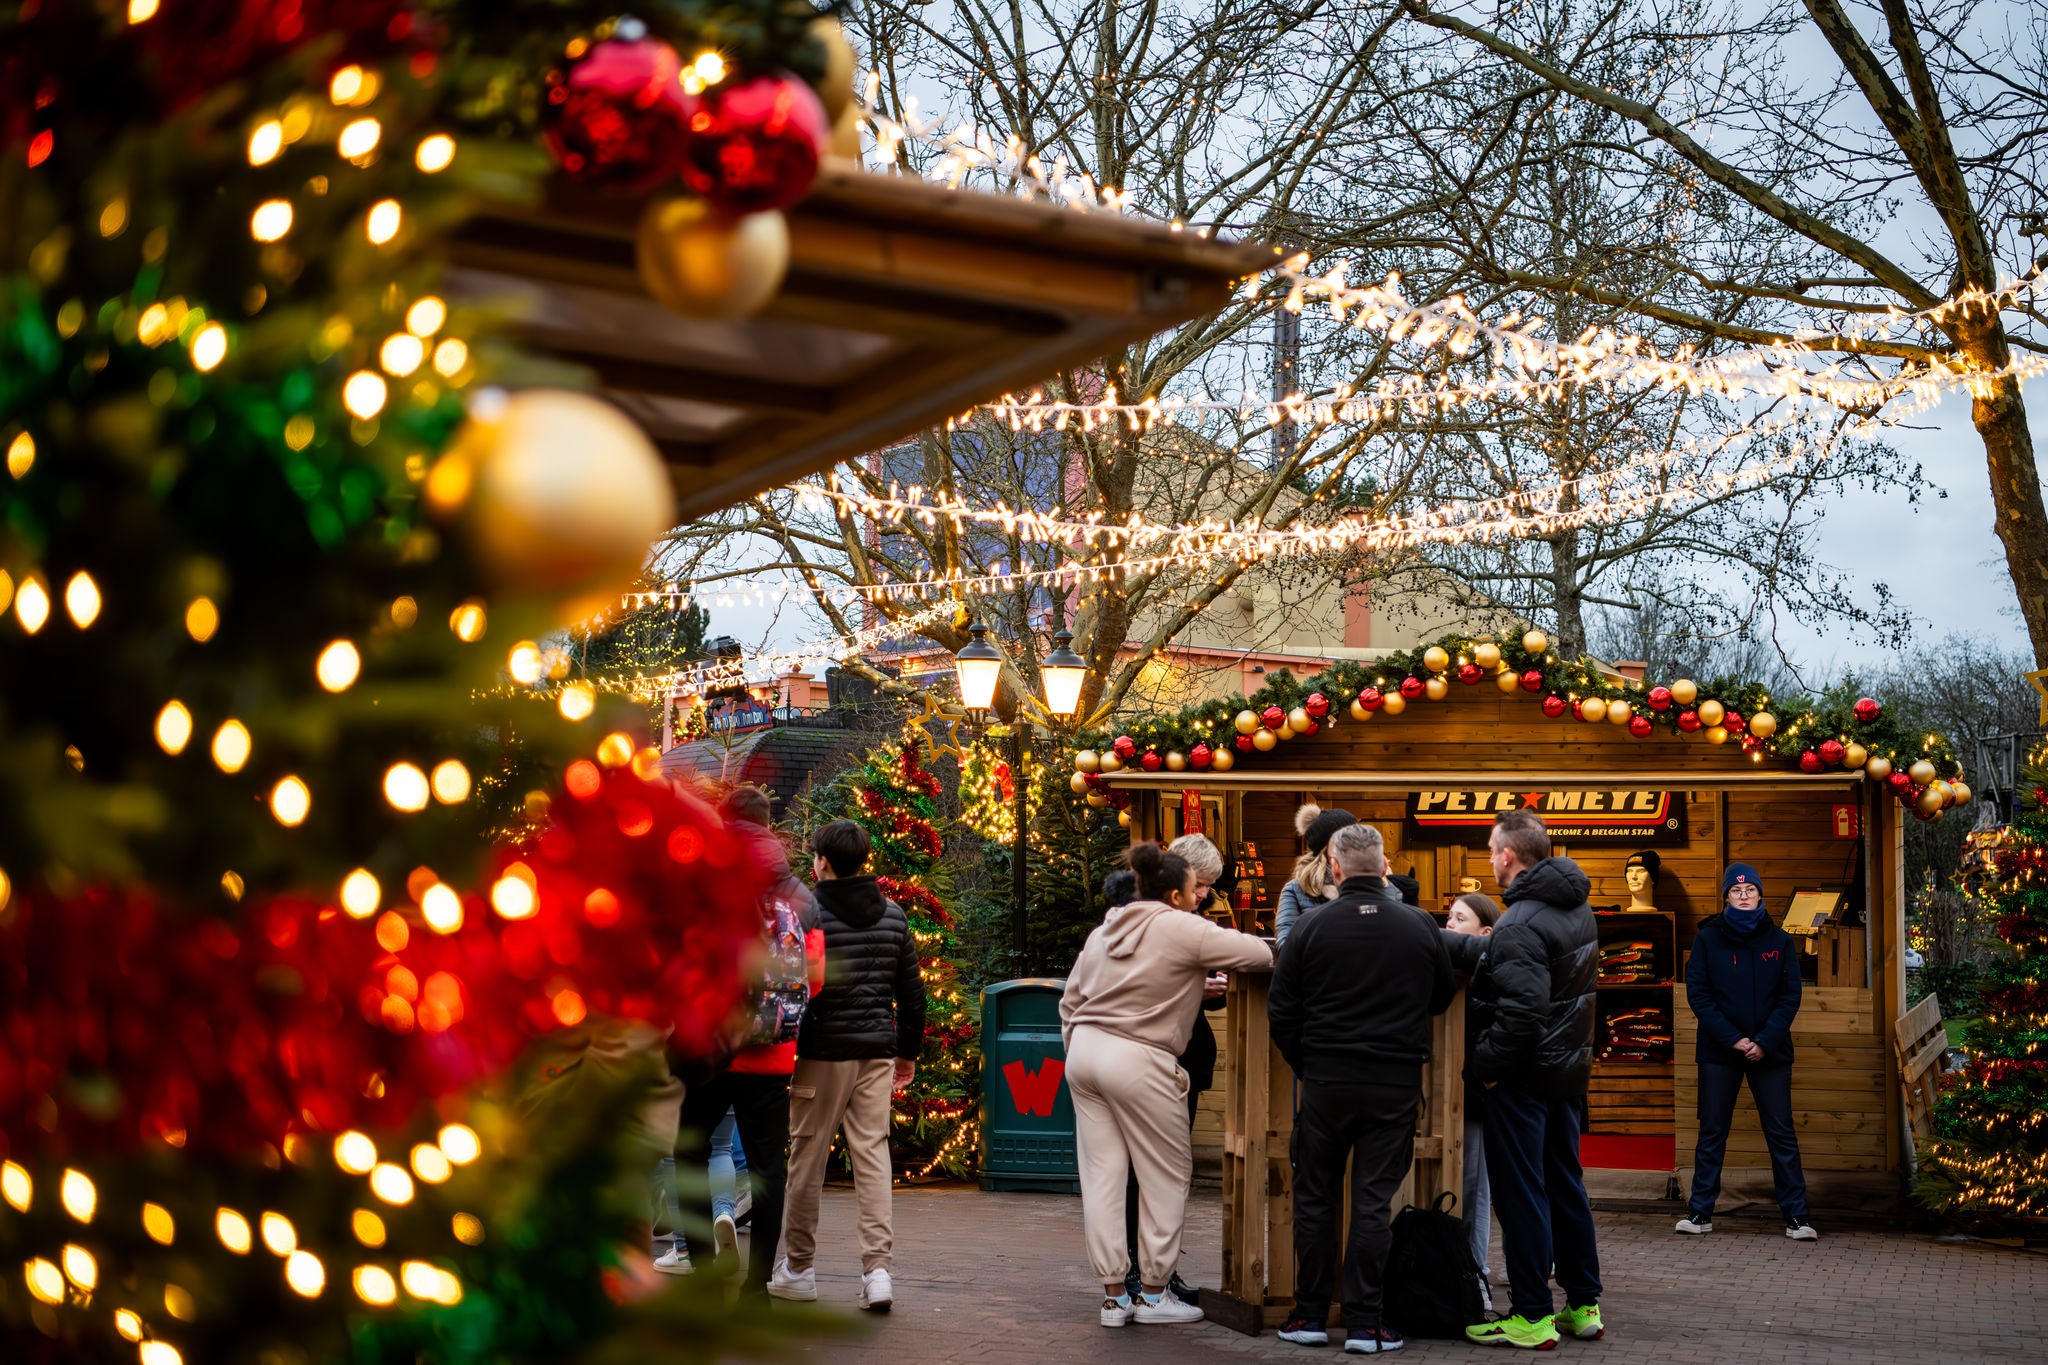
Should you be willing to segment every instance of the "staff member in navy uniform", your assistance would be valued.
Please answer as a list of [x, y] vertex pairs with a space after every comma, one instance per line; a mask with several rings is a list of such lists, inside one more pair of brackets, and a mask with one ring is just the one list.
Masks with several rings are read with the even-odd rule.
[[1814, 1241], [1818, 1235], [1811, 1223], [1791, 1101], [1792, 1040], [1789, 1032], [1802, 998], [1796, 945], [1790, 935], [1773, 923], [1764, 907], [1760, 876], [1750, 864], [1734, 863], [1724, 873], [1725, 910], [1700, 925], [1686, 969], [1686, 1000], [1698, 1019], [1699, 1129], [1689, 1213], [1676, 1224], [1677, 1233], [1698, 1235], [1710, 1233], [1734, 1107], [1746, 1077], [1770, 1152], [1776, 1197], [1786, 1221], [1785, 1235], [1793, 1240]]

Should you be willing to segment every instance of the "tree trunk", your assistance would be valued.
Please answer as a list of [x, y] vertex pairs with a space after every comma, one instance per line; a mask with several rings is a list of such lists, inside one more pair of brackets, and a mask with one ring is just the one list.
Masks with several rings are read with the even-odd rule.
[[2037, 667], [2048, 668], [2048, 518], [2026, 410], [2017, 380], [2007, 375], [1996, 380], [1988, 392], [1973, 398], [1972, 419], [1986, 449], [1996, 520], [1996, 532], [2004, 547], [2009, 573], [2016, 592]]
[[1552, 564], [1552, 592], [1556, 617], [1556, 651], [1561, 659], [1574, 659], [1585, 653], [1586, 644], [1579, 556], [1577, 552], [1577, 531], [1567, 531], [1552, 539], [1550, 545]]

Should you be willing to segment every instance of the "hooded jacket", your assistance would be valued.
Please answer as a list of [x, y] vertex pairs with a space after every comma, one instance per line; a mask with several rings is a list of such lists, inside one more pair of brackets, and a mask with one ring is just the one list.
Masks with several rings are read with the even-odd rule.
[[1585, 1095], [1590, 1074], [1598, 951], [1597, 924], [1586, 898], [1592, 883], [1569, 858], [1550, 857], [1523, 871], [1505, 891], [1508, 907], [1488, 937], [1473, 937], [1440, 931], [1455, 966], [1472, 973], [1470, 1022], [1479, 1031], [1469, 1041], [1467, 1076], [1474, 1082], [1506, 1084], [1543, 1096], [1570, 1098]]
[[[812, 996], [821, 988], [824, 947], [816, 901], [810, 889], [794, 876], [785, 846], [770, 830], [743, 820], [734, 820], [729, 826], [747, 848], [749, 856], [768, 874], [771, 884], [761, 897], [765, 928], [772, 928], [772, 908], [779, 899], [793, 906], [803, 929]], [[740, 1048], [734, 1055], [728, 1068], [735, 1073], [788, 1076], [793, 1072], [798, 1045], [793, 1041]]]
[[823, 989], [811, 1000], [800, 1029], [796, 1052], [800, 1058], [824, 1061], [916, 1059], [922, 1051], [927, 1003], [914, 940], [902, 909], [883, 895], [872, 875], [820, 880], [814, 891], [824, 943], [825, 977]]
[[1337, 899], [1302, 916], [1280, 955], [1267, 1003], [1272, 1039], [1301, 1080], [1315, 1083], [1417, 1086], [1431, 1047], [1430, 1016], [1444, 1012], [1455, 996], [1456, 985], [1447, 951], [1435, 924], [1425, 913], [1401, 901], [1396, 890], [1376, 876], [1347, 877]]
[[[1686, 1000], [1699, 1021], [1695, 1059], [1700, 1063], [1746, 1068], [1790, 1065], [1795, 1054], [1790, 1029], [1802, 1001], [1797, 946], [1790, 935], [1766, 918], [1750, 935], [1739, 934], [1724, 915], [1714, 915], [1700, 925], [1686, 967]], [[1735, 1043], [1746, 1036], [1764, 1050], [1762, 1059], [1753, 1063], [1735, 1050]]]
[[1160, 902], [1139, 900], [1111, 909], [1100, 926], [1091, 932], [1068, 978], [1060, 1004], [1063, 1042], [1071, 1049], [1075, 1028], [1086, 1024], [1179, 1055], [1186, 1049], [1199, 1007], [1204, 979], [1209, 971], [1269, 967], [1272, 953], [1260, 939], [1225, 928], [1203, 917]]

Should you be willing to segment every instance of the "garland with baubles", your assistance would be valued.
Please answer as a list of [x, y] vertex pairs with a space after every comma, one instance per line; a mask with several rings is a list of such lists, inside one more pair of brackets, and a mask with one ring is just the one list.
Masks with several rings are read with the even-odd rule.
[[1552, 720], [1621, 726], [1639, 740], [1663, 733], [1696, 737], [1711, 745], [1737, 744], [1744, 753], [1797, 767], [1801, 772], [1859, 771], [1927, 821], [1972, 798], [1954, 753], [1944, 736], [1906, 731], [1877, 700], [1839, 689], [1815, 698], [1772, 699], [1763, 686], [1731, 678], [1651, 684], [1615, 675], [1589, 659], [1561, 660], [1543, 631], [1531, 629], [1516, 640], [1456, 635], [1375, 662], [1341, 661], [1303, 681], [1282, 669], [1259, 692], [1201, 703], [1173, 717], [1146, 719], [1115, 732], [1093, 731], [1078, 735], [1071, 789], [1094, 806], [1123, 805], [1106, 778], [1128, 766], [1147, 772], [1228, 772], [1241, 762], [1348, 719], [1356, 724], [1401, 715], [1411, 704], [1446, 701], [1456, 685], [1476, 688], [1490, 681], [1502, 693], [1527, 695]]

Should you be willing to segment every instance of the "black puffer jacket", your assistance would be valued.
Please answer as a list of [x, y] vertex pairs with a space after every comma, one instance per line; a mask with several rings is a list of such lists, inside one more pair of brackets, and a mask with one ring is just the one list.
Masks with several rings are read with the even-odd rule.
[[1587, 900], [1591, 881], [1569, 858], [1551, 857], [1522, 872], [1506, 890], [1507, 908], [1488, 937], [1473, 937], [1443, 932], [1455, 967], [1471, 973], [1467, 1078], [1480, 1083], [1495, 1082], [1554, 1097], [1582, 1097], [1588, 1088], [1594, 1027], [1598, 946], [1596, 922]]
[[821, 880], [814, 890], [825, 944], [825, 984], [805, 1012], [798, 1038], [798, 1057], [824, 1061], [918, 1058], [922, 1049], [926, 1012], [926, 998], [914, 940], [902, 908], [883, 896], [872, 875]]

